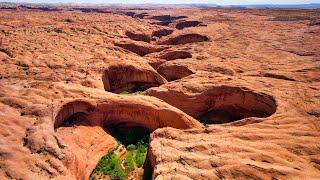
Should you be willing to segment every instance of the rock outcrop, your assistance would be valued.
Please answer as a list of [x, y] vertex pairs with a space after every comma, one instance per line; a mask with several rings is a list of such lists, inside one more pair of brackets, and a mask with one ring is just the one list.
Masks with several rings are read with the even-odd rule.
[[190, 52], [186, 51], [180, 51], [176, 50], [178, 51], [169, 51], [162, 53], [159, 57], [159, 58], [164, 59], [170, 61], [170, 60], [181, 59], [192, 58], [192, 54]]
[[124, 91], [136, 92], [137, 91], [143, 91], [151, 87], [158, 86], [163, 84], [167, 82], [166, 80], [153, 69], [150, 67], [145, 65], [129, 64], [124, 64], [119, 63], [115, 64], [112, 64], [105, 69], [103, 76], [103, 81], [105, 90], [117, 93], [120, 93]]
[[117, 143], [115, 141], [103, 128], [109, 124], [113, 125], [126, 123], [129, 127], [133, 125], [144, 127], [151, 132], [161, 127], [190, 128], [198, 128], [202, 126], [196, 120], [177, 109], [169, 106], [165, 103], [151, 97], [133, 96], [128, 96], [124, 98], [120, 96], [116, 97], [111, 96], [105, 100], [98, 100], [94, 101], [90, 100], [74, 100], [63, 104], [56, 112], [54, 126], [57, 132], [57, 137], [62, 139], [71, 149], [76, 159], [74, 166], [76, 172], [73, 172], [77, 178], [83, 179], [88, 179], [91, 173], [102, 156], [107, 152], [117, 147]]
[[79, 115], [74, 119], [79, 120], [79, 123], [75, 122], [72, 124], [90, 126], [102, 126], [110, 121], [111, 122], [116, 122], [120, 123], [125, 122], [139, 125], [153, 131], [158, 128], [170, 126], [171, 127], [181, 128], [202, 127], [196, 120], [177, 109], [155, 98], [149, 97], [145, 97], [141, 95], [130, 96], [126, 95], [124, 99], [122, 94], [113, 98], [109, 97], [108, 100], [99, 100], [91, 102], [86, 100], [77, 100], [65, 103], [57, 111], [54, 124], [55, 129], [61, 127], [68, 126], [68, 118], [74, 115]]
[[137, 43], [129, 42], [119, 42], [115, 43], [115, 46], [117, 46], [127, 50], [136, 54], [140, 56], [144, 56], [148, 54], [162, 51], [168, 48], [166, 47], [158, 47], [148, 44]]
[[201, 42], [205, 42], [211, 40], [208, 37], [203, 35], [194, 33], [189, 33], [191, 34], [182, 34], [175, 37], [171, 37], [160, 42], [158, 43], [161, 45], [178, 45], [192, 43]]
[[176, 64], [169, 64], [165, 63], [158, 67], [157, 70], [166, 80], [171, 81], [172, 81], [186, 77], [192, 74], [194, 74], [194, 72], [187, 67], [182, 65]]
[[152, 37], [153, 36], [160, 38], [164, 36], [167, 36], [173, 33], [173, 30], [169, 29], [160, 29], [155, 31], [152, 33]]
[[199, 21], [182, 21], [178, 23], [177, 23], [175, 27], [180, 30], [184, 29], [185, 28], [191, 27], [195, 27], [201, 24], [201, 22]]
[[232, 76], [228, 77], [216, 74], [206, 73], [199, 73], [183, 79], [179, 81], [175, 81], [157, 88], [152, 88], [146, 91], [145, 94], [157, 97], [176, 107], [177, 107], [193, 117], [204, 120], [206, 124], [215, 124], [226, 123], [250, 117], [267, 117], [276, 112], [277, 105], [275, 99], [271, 96], [262, 92], [256, 92], [247, 85], [248, 80], [244, 80], [238, 79]]
[[126, 34], [129, 38], [136, 41], [140, 41], [149, 42], [151, 41], [151, 37], [149, 35], [140, 33], [136, 33], [128, 31], [127, 30]]

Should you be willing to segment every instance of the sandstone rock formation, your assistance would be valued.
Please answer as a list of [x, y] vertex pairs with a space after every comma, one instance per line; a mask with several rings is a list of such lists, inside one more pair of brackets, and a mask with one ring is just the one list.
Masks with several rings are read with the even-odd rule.
[[171, 81], [183, 78], [188, 76], [192, 74], [194, 74], [194, 72], [186, 67], [182, 65], [178, 64], [172, 64], [168, 65], [168, 63], [165, 63], [157, 68], [157, 70], [166, 80]]
[[152, 37], [153, 36], [160, 38], [164, 36], [167, 36], [173, 33], [173, 30], [169, 29], [160, 29], [155, 31], [152, 33]]
[[234, 70], [229, 67], [218, 62], [216, 62], [216, 59], [206, 59], [205, 61], [192, 59], [176, 59], [178, 60], [162, 62], [160, 60], [159, 66], [157, 66], [157, 71], [165, 78], [169, 81], [180, 79], [188, 76], [195, 73], [195, 72], [200, 71], [218, 73], [228, 75], [235, 75], [236, 73]]
[[[126, 123], [128, 127], [135, 125], [144, 127], [151, 132], [158, 128], [165, 127], [188, 128], [201, 127], [200, 123], [177, 109], [173, 108], [162, 102], [157, 101], [155, 98], [136, 96], [132, 96], [124, 98], [120, 96], [117, 98], [106, 98], [106, 100], [90, 101], [81, 99], [65, 103], [59, 108], [55, 114], [54, 127], [57, 131], [57, 138], [61, 138], [71, 150], [74, 154], [75, 158], [73, 174], [75, 174], [78, 179], [88, 179], [100, 158], [112, 149], [116, 149], [117, 145], [115, 141], [103, 128], [111, 124], [114, 126], [117, 124], [121, 124]], [[47, 149], [44, 146], [44, 151]]]
[[171, 37], [167, 39], [166, 39], [159, 43], [161, 45], [176, 45], [192, 43], [199, 42], [209, 41], [209, 38], [206, 36], [199, 34], [191, 33], [193, 34], [185, 34], [179, 35], [175, 37]]
[[181, 30], [188, 27], [195, 27], [201, 24], [201, 22], [199, 21], [182, 21], [178, 23], [177, 22], [176, 27], [177, 29]]
[[169, 60], [167, 61], [171, 60], [180, 59], [192, 58], [192, 54], [190, 52], [186, 51], [166, 51], [168, 52], [163, 52], [165, 53], [161, 54], [159, 58]]
[[[147, 128], [152, 131], [160, 127], [173, 127], [182, 128], [201, 127], [200, 123], [179, 110], [163, 102], [151, 97], [144, 97], [140, 95], [132, 96], [115, 96], [111, 94], [107, 94], [101, 90], [94, 93], [84, 89], [79, 91], [78, 97], [82, 97], [81, 93], [90, 94], [90, 99], [66, 100], [55, 102], [47, 108], [43, 109], [46, 115], [38, 117], [28, 123], [19, 124], [15, 124], [16, 120], [22, 123], [26, 118], [22, 116], [15, 110], [5, 105], [2, 106], [3, 111], [12, 115], [12, 117], [3, 119], [3, 125], [10, 123], [9, 126], [20, 131], [19, 128], [22, 130], [18, 139], [18, 134], [13, 134], [7, 131], [8, 135], [4, 140], [5, 144], [1, 149], [2, 153], [8, 154], [2, 164], [5, 168], [6, 176], [15, 177], [23, 177], [30, 180], [34, 177], [46, 177], [87, 179], [101, 157], [112, 149], [116, 148], [116, 142], [102, 127], [108, 124], [108, 122], [119, 123], [137, 124]], [[76, 90], [77, 87], [66, 89], [58, 84], [53, 88], [63, 88], [70, 92]], [[18, 159], [23, 157], [23, 163], [21, 165], [15, 164]], [[70, 118], [77, 120], [70, 124]], [[33, 170], [29, 172], [27, 168], [32, 168]], [[13, 150], [14, 147], [18, 147], [17, 151]]]
[[[294, 91], [287, 91], [297, 86], [290, 81], [259, 77], [237, 77], [218, 74], [208, 74], [200, 72], [187, 77], [156, 88], [149, 89], [146, 93], [157, 97], [181, 109], [190, 115], [196, 117], [201, 121], [201, 114], [205, 113], [205, 124], [214, 124], [229, 123], [221, 125], [210, 125], [203, 129], [181, 131], [170, 128], [158, 130], [153, 133], [149, 155], [154, 168], [153, 178], [157, 179], [168, 178], [186, 178], [215, 179], [224, 178], [228, 179], [245, 178], [250, 174], [250, 178], [301, 178], [314, 179], [318, 177], [319, 167], [318, 148], [315, 144], [319, 139], [319, 117], [311, 110], [319, 103], [312, 92], [296, 96]], [[309, 106], [303, 105], [305, 97], [312, 101]], [[309, 89], [301, 84], [300, 88]], [[250, 89], [254, 86], [255, 90]]]
[[155, 47], [151, 45], [148, 44], [146, 45], [130, 42], [128, 43], [115, 43], [115, 45], [132, 52], [141, 56], [144, 56], [151, 53], [159, 52], [167, 48], [165, 47]]
[[151, 41], [151, 37], [149, 35], [145, 34], [141, 34], [128, 31], [127, 30], [126, 34], [129, 38], [136, 41], [140, 41], [149, 42]]
[[277, 107], [275, 99], [271, 96], [262, 92], [256, 92], [247, 85], [250, 81], [250, 79], [241, 79], [231, 76], [230, 77], [217, 74], [208, 73], [201, 73], [190, 76], [179, 81], [175, 81], [164, 85], [158, 88], [152, 88], [144, 92], [148, 95], [154, 96], [159, 98], [176, 107], [177, 107], [193, 117], [198, 118], [206, 113], [210, 125], [211, 124], [219, 124], [213, 120], [217, 119], [225, 123], [250, 117], [267, 117], [272, 115], [276, 111]]
[[167, 82], [166, 80], [153, 69], [149, 66], [141, 64], [136, 65], [132, 64], [121, 64], [112, 64], [108, 67], [106, 69], [103, 75], [103, 81], [105, 90], [117, 93], [120, 93], [124, 91], [130, 91], [134, 92], [139, 91], [143, 91], [151, 87], [158, 86]]

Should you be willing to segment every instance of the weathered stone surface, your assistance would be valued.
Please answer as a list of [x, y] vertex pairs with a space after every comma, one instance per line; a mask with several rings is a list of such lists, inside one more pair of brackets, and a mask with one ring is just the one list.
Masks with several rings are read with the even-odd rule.
[[149, 35], [141, 33], [137, 33], [129, 31], [127, 31], [126, 34], [129, 38], [136, 41], [140, 41], [149, 42], [151, 41], [151, 37]]
[[147, 64], [143, 64], [133, 63], [132, 64], [126, 63], [116, 63], [111, 65], [106, 68], [102, 78], [105, 90], [117, 93], [120, 93], [124, 91], [143, 91], [151, 87], [158, 86], [163, 84], [167, 82], [162, 76], [155, 71], [152, 67]]
[[[211, 111], [211, 117], [207, 117], [207, 124], [223, 124], [221, 125], [207, 125], [204, 129], [182, 131], [170, 128], [160, 129], [153, 133], [150, 148], [149, 155], [154, 168], [154, 179], [186, 177], [191, 178], [202, 177], [199, 179], [215, 179], [224, 178], [228, 179], [241, 178], [248, 178], [248, 174], [255, 178], [304, 178], [313, 179], [319, 177], [318, 158], [318, 148], [315, 144], [320, 140], [319, 133], [319, 117], [315, 115], [305, 115], [320, 104], [317, 98], [304, 83], [300, 83], [300, 88], [306, 90], [304, 95], [296, 96], [297, 91], [289, 91], [297, 86], [291, 81], [274, 79], [262, 77], [239, 77], [199, 72], [198, 73], [156, 88], [149, 89], [146, 93], [157, 97], [181, 109], [192, 116], [197, 117], [206, 112]], [[239, 118], [229, 120], [231, 116], [222, 116], [215, 110], [221, 110]], [[305, 106], [305, 98], [311, 100], [309, 106]], [[243, 113], [242, 115], [233, 113]]]
[[[96, 101], [81, 99], [64, 103], [55, 113], [54, 127], [57, 131], [57, 137], [62, 139], [68, 146], [75, 155], [76, 159], [73, 166], [76, 168], [71, 172], [78, 178], [88, 179], [91, 173], [102, 156], [111, 150], [117, 148], [117, 142], [102, 128], [111, 123], [115, 124], [126, 123], [147, 128], [152, 132], [158, 128], [164, 127], [187, 128], [197, 128], [201, 127], [200, 123], [191, 117], [185, 114], [179, 110], [169, 105], [154, 98], [148, 97], [143, 97], [138, 95], [134, 96], [128, 96], [124, 98], [120, 96], [116, 97], [109, 95]], [[68, 121], [72, 116], [74, 123], [73, 121], [71, 126]]]
[[186, 21], [182, 21], [176, 24], [176, 28], [180, 30], [181, 30], [185, 28], [191, 27], [195, 27], [201, 24], [201, 23], [200, 21], [196, 21], [188, 20]]
[[[272, 115], [277, 110], [277, 103], [273, 96], [267, 94], [268, 90], [258, 92], [260, 88], [253, 86], [252, 88], [251, 84], [259, 84], [259, 82], [249, 78], [240, 79], [233, 76], [225, 76], [218, 74], [200, 72], [196, 74], [183, 79], [179, 81], [175, 81], [164, 85], [158, 88], [152, 88], [146, 91], [145, 94], [157, 97], [178, 108], [190, 115], [196, 118], [211, 111], [219, 111], [224, 112], [236, 118], [237, 120], [249, 117], [267, 117]], [[228, 117], [219, 117], [223, 119]]]
[[169, 39], [165, 39], [161, 42], [158, 43], [161, 45], [178, 45], [191, 43], [202, 42], [209, 41], [209, 38], [207, 36], [199, 34], [193, 33], [183, 34], [173, 37], [167, 38]]

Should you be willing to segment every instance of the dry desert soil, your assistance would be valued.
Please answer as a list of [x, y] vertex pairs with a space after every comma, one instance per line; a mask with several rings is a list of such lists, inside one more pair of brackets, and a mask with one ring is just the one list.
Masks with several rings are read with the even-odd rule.
[[[278, 179], [320, 179], [320, 10], [185, 8], [112, 8], [1, 6], [0, 11], [0, 179], [152, 179]], [[122, 138], [133, 144], [129, 146], [118, 138]], [[133, 142], [132, 138], [142, 134], [141, 138]], [[143, 159], [139, 166], [139, 156]], [[139, 150], [140, 145], [146, 149]]]

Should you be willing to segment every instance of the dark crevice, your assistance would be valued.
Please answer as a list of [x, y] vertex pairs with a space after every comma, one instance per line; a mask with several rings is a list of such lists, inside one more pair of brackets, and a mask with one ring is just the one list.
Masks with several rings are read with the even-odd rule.
[[130, 17], [138, 19], [144, 19], [147, 15], [148, 17], [148, 13], [145, 12], [141, 13], [129, 12], [131, 11], [127, 12], [122, 12], [120, 13]]
[[168, 21], [172, 21], [174, 20], [187, 18], [187, 16], [177, 16], [165, 15], [162, 15], [158, 16], [154, 16], [150, 18], [152, 19], [164, 22]]
[[126, 94], [126, 92], [130, 94], [133, 93], [138, 93], [146, 90], [152, 87], [156, 87], [160, 85], [159, 84], [153, 83], [137, 82], [129, 82], [131, 83], [123, 84], [115, 89], [111, 90], [111, 92], [118, 93]]
[[255, 100], [251, 99], [253, 100], [246, 99], [246, 101], [256, 101], [257, 105], [258, 103], [262, 106], [266, 106], [271, 110], [267, 110], [267, 108], [260, 108], [246, 107], [246, 105], [236, 104], [227, 105], [227, 104], [220, 107], [214, 108], [211, 109], [206, 112], [203, 113], [199, 116], [197, 118], [201, 123], [206, 124], [221, 124], [233, 122], [244, 119], [244, 118], [253, 117], [257, 117], [264, 118], [269, 116], [273, 114], [275, 110], [277, 104], [273, 104], [271, 108], [269, 104], [265, 103], [263, 99], [261, 100], [260, 101], [259, 98]]
[[87, 114], [83, 112], [78, 112], [69, 117], [63, 122], [62, 126], [65, 127], [71, 127], [75, 125], [77, 126], [82, 125], [86, 126], [90, 125], [90, 123], [87, 118]]
[[162, 15], [158, 16], [154, 16], [150, 18], [158, 21], [156, 22], [151, 22], [151, 24], [155, 24], [163, 26], [167, 26], [173, 22], [175, 20], [187, 18], [187, 16], [177, 16], [165, 15]]
[[158, 58], [164, 59], [170, 61], [170, 60], [181, 59], [192, 58], [192, 54], [190, 52], [184, 51], [169, 51], [165, 53], [159, 56], [161, 57]]
[[127, 50], [136, 54], [140, 56], [145, 56], [145, 55], [153, 53], [162, 51], [168, 48], [166, 47], [159, 47], [145, 46], [132, 43], [115, 43], [115, 46], [117, 46]]
[[154, 36], [160, 38], [164, 36], [167, 36], [173, 33], [173, 30], [167, 29], [159, 29], [161, 30], [154, 31], [152, 34], [153, 38]]
[[297, 81], [295, 79], [288, 77], [284, 75], [277, 74], [271, 73], [263, 73], [262, 76], [265, 77], [271, 78], [284, 80], [291, 81]]
[[200, 25], [202, 23], [199, 21], [183, 21], [176, 24], [176, 29], [182, 30], [182, 29], [190, 27], [195, 27]]
[[[151, 132], [149, 129], [140, 124], [132, 123], [125, 120], [120, 119], [118, 120], [111, 120], [105, 121], [102, 126], [106, 133], [114, 137], [117, 141], [119, 145], [117, 149], [107, 153], [106, 155], [101, 158], [96, 167], [91, 174], [90, 179], [94, 180], [95, 179], [107, 178], [116, 179], [151, 179], [152, 173], [152, 168], [148, 159], [147, 160], [147, 155], [149, 143], [149, 136]], [[80, 112], [73, 114], [64, 120], [61, 126], [62, 127], [91, 126], [90, 123], [90, 117], [88, 113]], [[122, 149], [122, 152], [117, 150]]]
[[184, 34], [174, 37], [170, 38], [159, 43], [161, 45], [178, 45], [192, 43], [201, 42], [205, 42], [211, 40], [206, 36], [194, 33], [189, 33], [191, 34]]
[[211, 110], [213, 111], [209, 111], [201, 115], [196, 119], [200, 120], [198, 121], [206, 125], [207, 124], [222, 124], [236, 121], [244, 118], [240, 115], [233, 114], [229, 112], [222, 110]]
[[106, 91], [108, 91], [116, 93], [120, 93], [124, 91], [126, 91], [130, 93], [132, 93], [140, 91], [144, 91], [152, 87], [160, 86], [161, 84], [165, 83], [165, 79], [161, 77], [158, 73], [151, 70], [149, 70], [139, 69], [133, 66], [123, 65], [119, 65], [117, 66], [111, 66], [107, 69], [106, 70], [103, 77], [103, 81], [105, 88]]

